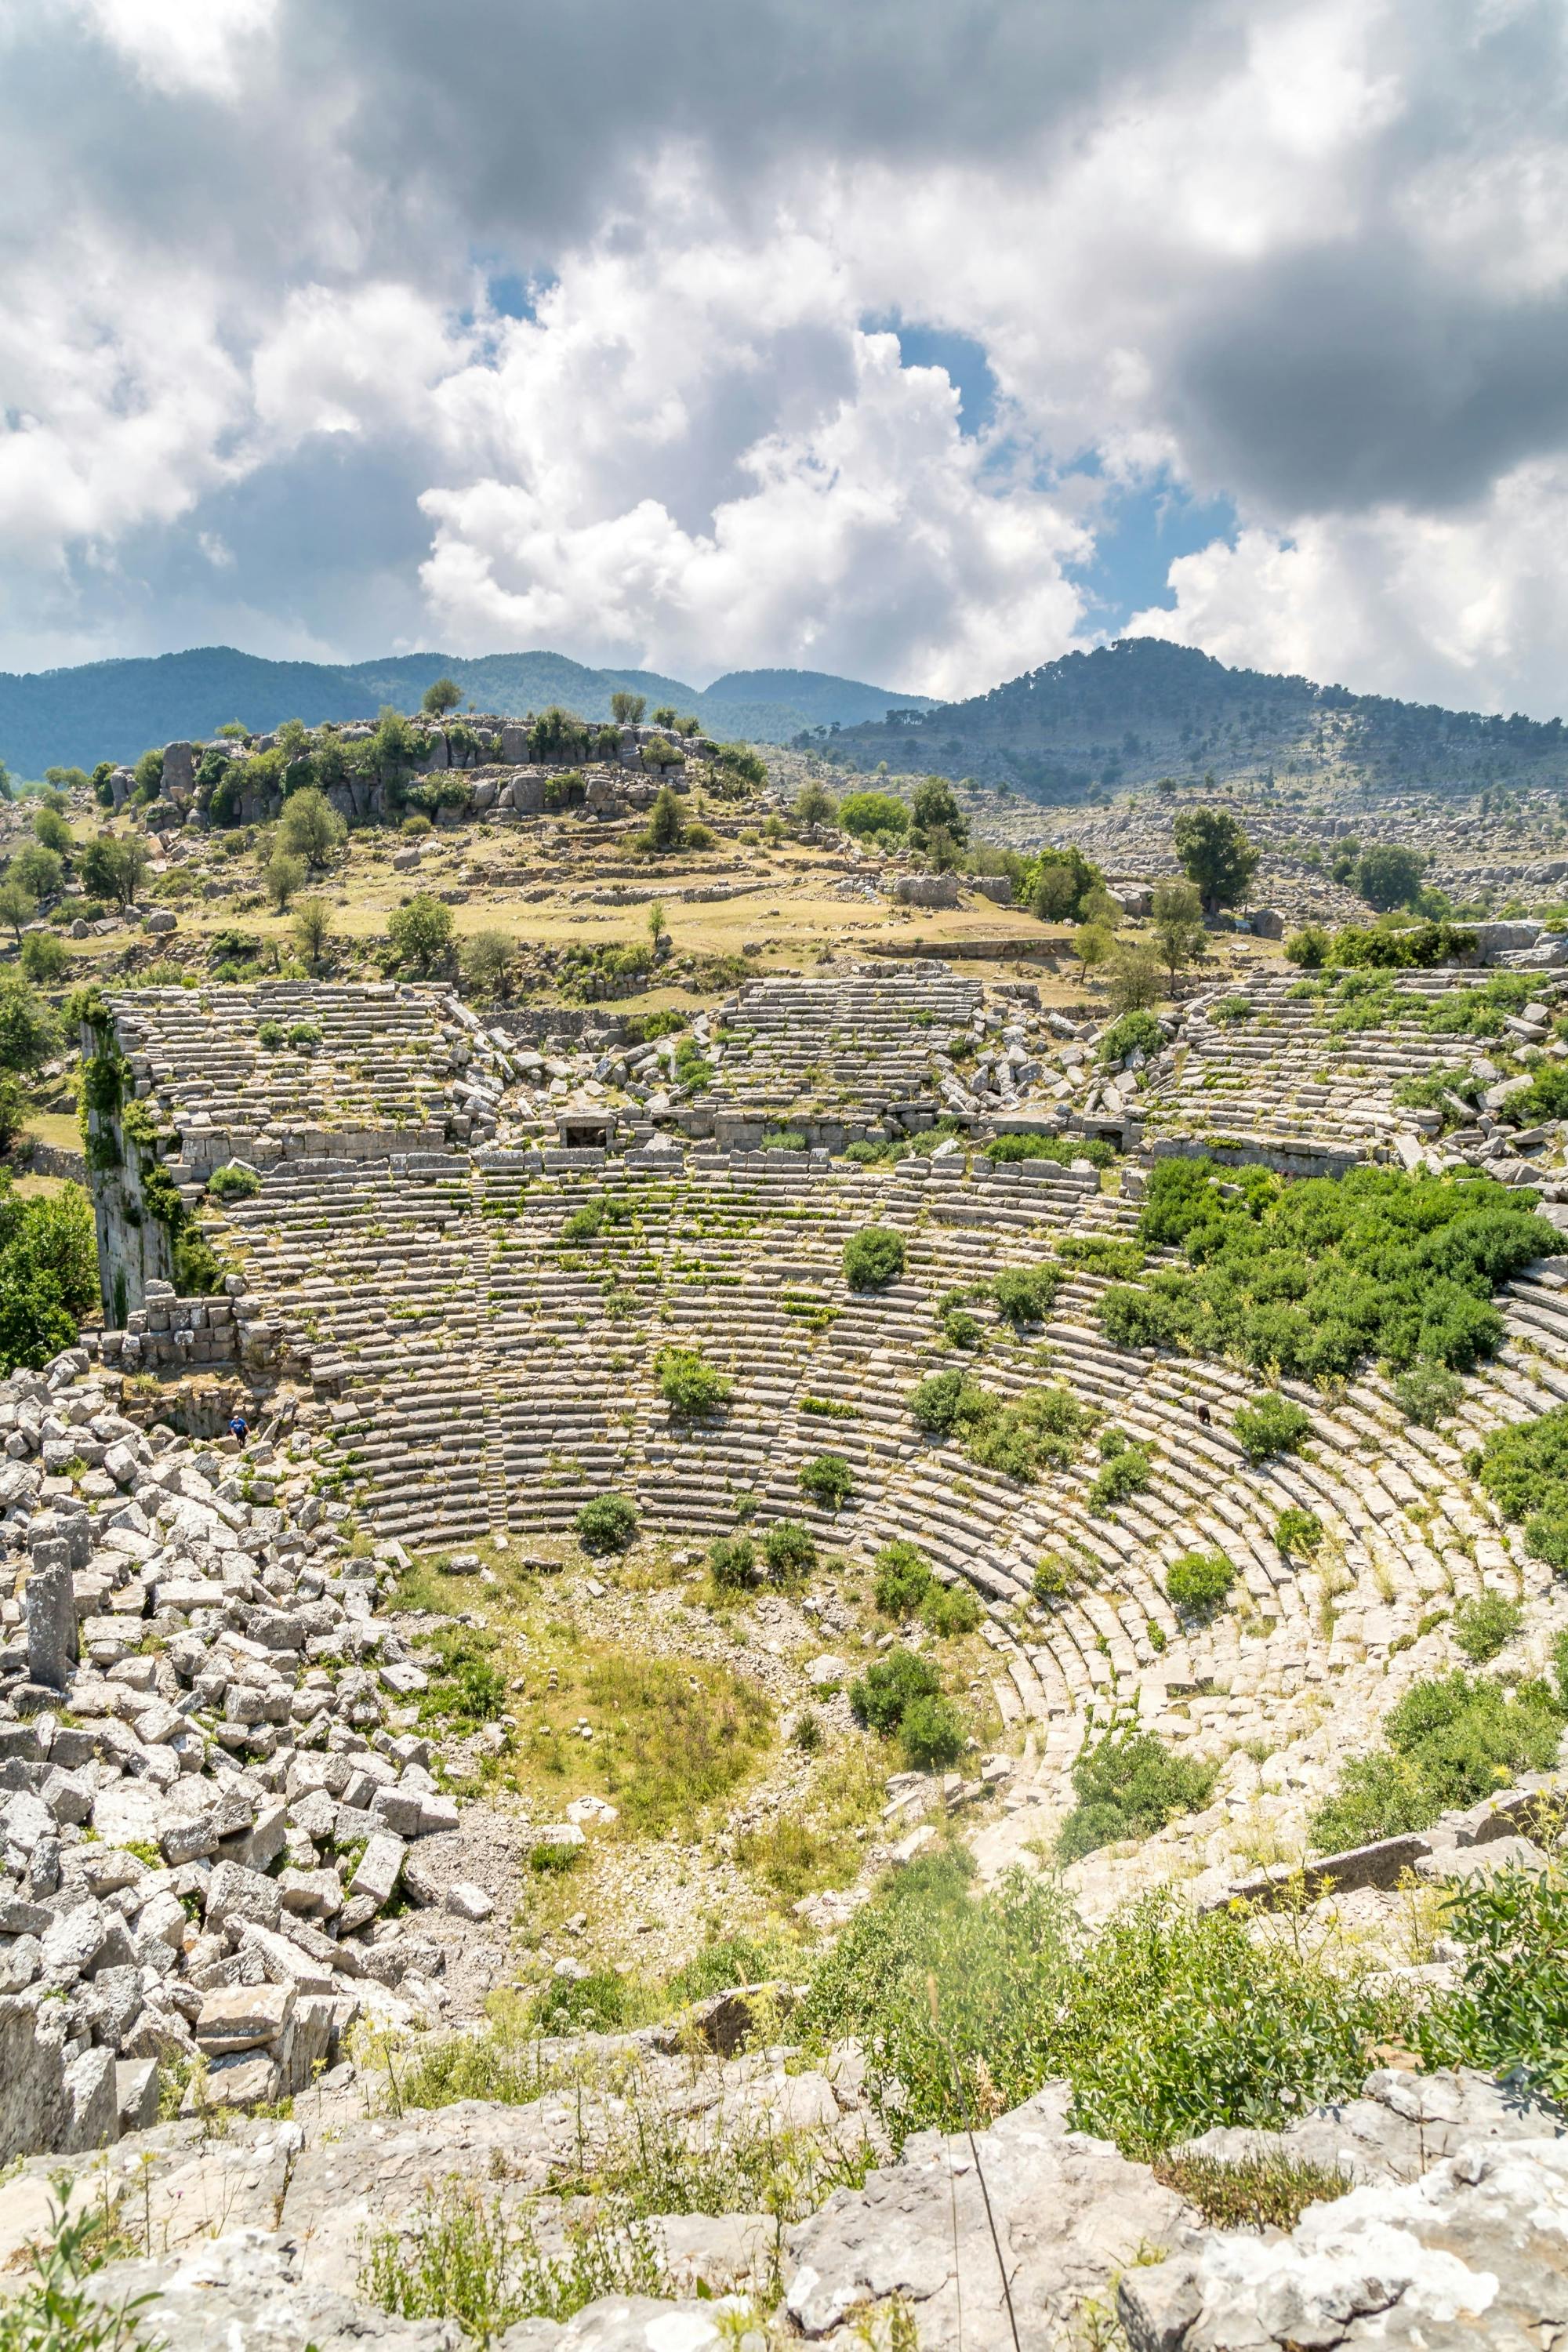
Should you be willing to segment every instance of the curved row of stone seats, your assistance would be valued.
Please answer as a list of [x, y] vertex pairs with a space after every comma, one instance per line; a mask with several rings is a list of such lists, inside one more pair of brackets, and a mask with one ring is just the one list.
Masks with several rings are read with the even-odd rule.
[[716, 1026], [725, 1038], [710, 1093], [727, 1105], [782, 1108], [807, 1095], [842, 1106], [870, 1101], [921, 1100], [930, 1096], [930, 1046], [945, 1045], [950, 1031], [966, 1026], [982, 998], [980, 987], [940, 964], [911, 962], [891, 971], [880, 966], [805, 975], [780, 975], [757, 981], [721, 1008]]
[[[141, 1096], [152, 1093], [183, 1129], [266, 1133], [300, 1125], [326, 1130], [421, 1129], [444, 1118], [452, 1021], [450, 994], [440, 988], [372, 983], [277, 982], [253, 987], [142, 990], [110, 998], [116, 1032]], [[320, 1033], [319, 1042], [305, 1047], [264, 1047], [258, 1033], [269, 1022], [285, 1031], [305, 1024]]]
[[[1292, 993], [1303, 983], [1289, 973], [1247, 984], [1252, 1017], [1226, 1025], [1205, 1019], [1201, 1003], [1188, 1013], [1175, 1074], [1144, 1097], [1141, 1113], [1152, 1129], [1215, 1122], [1254, 1131], [1375, 1138], [1410, 1121], [1392, 1103], [1398, 1083], [1468, 1057], [1475, 1043], [1396, 1024], [1335, 1036], [1319, 1003]], [[1395, 996], [1426, 1003], [1479, 984], [1473, 976], [1451, 971], [1388, 974]]]

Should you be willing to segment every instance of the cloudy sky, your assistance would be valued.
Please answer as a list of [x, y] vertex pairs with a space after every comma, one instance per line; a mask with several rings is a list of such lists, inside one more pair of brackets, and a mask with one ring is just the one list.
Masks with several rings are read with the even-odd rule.
[[796, 665], [956, 696], [1110, 635], [1157, 631], [1236, 661], [1487, 710], [1568, 711], [1568, 15], [1560, 0], [0, 0], [0, 669], [215, 643], [329, 660], [429, 646], [465, 654], [536, 646], [707, 680], [732, 667]]

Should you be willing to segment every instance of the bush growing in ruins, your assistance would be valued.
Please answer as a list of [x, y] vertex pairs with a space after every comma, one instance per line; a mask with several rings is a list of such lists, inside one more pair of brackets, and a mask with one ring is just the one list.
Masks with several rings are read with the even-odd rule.
[[1454, 1607], [1450, 1629], [1457, 1646], [1473, 1666], [1489, 1663], [1519, 1632], [1524, 1621], [1522, 1603], [1493, 1591], [1464, 1597]]
[[840, 1454], [823, 1454], [803, 1465], [798, 1473], [800, 1489], [822, 1507], [837, 1512], [849, 1497], [853, 1490], [853, 1475], [848, 1464]]
[[852, 1290], [862, 1292], [883, 1289], [903, 1275], [907, 1255], [902, 1236], [891, 1229], [872, 1225], [848, 1237], [843, 1247], [843, 1265], [846, 1281]]
[[1299, 1453], [1310, 1438], [1313, 1431], [1310, 1415], [1300, 1407], [1275, 1391], [1265, 1391], [1237, 1410], [1233, 1421], [1233, 1432], [1249, 1460], [1256, 1465], [1277, 1454]]
[[1168, 1569], [1165, 1580], [1167, 1595], [1174, 1606], [1202, 1620], [1212, 1616], [1226, 1600], [1236, 1581], [1236, 1571], [1231, 1562], [1219, 1552], [1189, 1551], [1180, 1556]]
[[1185, 1813], [1200, 1810], [1209, 1801], [1218, 1767], [1172, 1754], [1152, 1732], [1122, 1731], [1109, 1734], [1081, 1753], [1070, 1774], [1077, 1802], [1064, 1822], [1057, 1841], [1057, 1858], [1065, 1864], [1121, 1840], [1148, 1837]]
[[1146, 1058], [1156, 1055], [1162, 1050], [1164, 1040], [1158, 1020], [1148, 1010], [1133, 1009], [1126, 1012], [1110, 1026], [1100, 1040], [1097, 1055], [1103, 1067], [1122, 1066], [1134, 1052], [1141, 1052]]
[[1061, 1269], [1048, 1261], [1031, 1267], [1002, 1269], [992, 1280], [989, 1288], [1000, 1316], [1015, 1328], [1039, 1323], [1050, 1313], [1060, 1286]]
[[96, 1239], [91, 1207], [80, 1187], [68, 1184], [53, 1195], [29, 1199], [17, 1194], [10, 1173], [0, 1171], [0, 1377], [24, 1366], [37, 1370], [76, 1341], [80, 1321], [100, 1306]]
[[1042, 849], [1027, 871], [1015, 893], [1038, 920], [1054, 922], [1078, 919], [1089, 895], [1103, 888], [1103, 874], [1075, 847]]
[[25, 977], [36, 983], [49, 985], [56, 983], [63, 977], [71, 961], [69, 952], [62, 941], [52, 934], [40, 932], [29, 935], [22, 943], [19, 965]]
[[1373, 845], [1363, 851], [1354, 872], [1354, 886], [1359, 895], [1376, 911], [1383, 912], [1415, 904], [1421, 890], [1424, 861], [1415, 851], [1399, 845]]
[[915, 1696], [905, 1707], [900, 1727], [900, 1738], [906, 1761], [911, 1769], [928, 1771], [951, 1768], [963, 1753], [966, 1735], [963, 1718], [952, 1700], [939, 1695]]
[[887, 1737], [900, 1729], [907, 1707], [916, 1700], [938, 1696], [941, 1686], [940, 1675], [930, 1661], [905, 1648], [894, 1648], [869, 1667], [865, 1676], [852, 1685], [849, 1696], [854, 1718], [864, 1727]]
[[886, 843], [902, 839], [910, 827], [910, 813], [903, 802], [891, 794], [870, 790], [847, 793], [839, 805], [838, 815], [842, 828], [858, 838]]
[[669, 1347], [658, 1351], [654, 1367], [659, 1391], [677, 1414], [689, 1419], [711, 1414], [728, 1401], [734, 1384], [707, 1362], [698, 1349]]
[[1510, 1685], [1494, 1677], [1455, 1672], [1415, 1683], [1384, 1719], [1384, 1748], [1346, 1763], [1337, 1790], [1312, 1815], [1311, 1832], [1317, 1849], [1329, 1853], [1429, 1826], [1445, 1810], [1468, 1807], [1507, 1785], [1521, 1772], [1547, 1770], [1554, 1761], [1568, 1712], [1561, 1686], [1563, 1665], [1561, 1636], [1557, 1656], [1558, 1689], [1535, 1677]]
[[797, 1520], [783, 1519], [769, 1526], [763, 1538], [763, 1556], [770, 1577], [780, 1585], [796, 1582], [815, 1570], [817, 1559], [816, 1546], [808, 1529]]
[[450, 908], [427, 894], [416, 894], [391, 913], [388, 919], [388, 939], [397, 959], [423, 976], [435, 972], [446, 965], [451, 948], [455, 924]]
[[1121, 1432], [1108, 1431], [1101, 1437], [1102, 1453], [1113, 1438], [1121, 1438], [1121, 1443], [1107, 1454], [1103, 1465], [1089, 1487], [1086, 1498], [1089, 1509], [1098, 1517], [1150, 1486], [1152, 1473], [1149, 1457], [1143, 1448], [1125, 1439]]
[[874, 1601], [881, 1614], [902, 1620], [915, 1613], [923, 1602], [933, 1582], [930, 1565], [917, 1546], [898, 1538], [879, 1550], [875, 1559]]
[[1239, 821], [1227, 812], [1205, 807], [1179, 813], [1173, 820], [1173, 835], [1176, 851], [1188, 880], [1199, 892], [1207, 914], [1243, 902], [1260, 860]]
[[1568, 1406], [1561, 1406], [1531, 1420], [1491, 1433], [1473, 1463], [1474, 1473], [1510, 1521], [1522, 1525], [1529, 1551], [1561, 1570], [1568, 1569]]
[[1303, 971], [1320, 971], [1327, 961], [1331, 947], [1330, 934], [1322, 926], [1310, 922], [1289, 935], [1283, 945], [1287, 960]]
[[260, 1192], [260, 1178], [257, 1171], [247, 1165], [228, 1163], [215, 1170], [208, 1181], [208, 1192], [213, 1198], [221, 1203], [256, 1196]]
[[1058, 1384], [1028, 1391], [1014, 1401], [1005, 1402], [957, 1370], [929, 1375], [905, 1400], [916, 1422], [931, 1435], [954, 1438], [979, 1466], [995, 1469], [1024, 1483], [1030, 1483], [1043, 1468], [1066, 1469], [1094, 1417], [1068, 1387]]
[[709, 1564], [714, 1585], [721, 1591], [734, 1592], [752, 1590], [759, 1581], [754, 1545], [747, 1538], [717, 1538], [709, 1548]]
[[687, 826], [680, 798], [669, 784], [663, 784], [654, 799], [646, 828], [634, 839], [633, 847], [653, 854], [662, 854], [681, 848], [686, 837]]
[[582, 1506], [574, 1519], [574, 1531], [582, 1549], [597, 1556], [625, 1550], [635, 1538], [637, 1528], [637, 1513], [635, 1504], [626, 1496], [611, 1495], [593, 1498]]
[[1315, 1512], [1291, 1505], [1279, 1514], [1275, 1525], [1274, 1538], [1279, 1550], [1287, 1557], [1313, 1557], [1323, 1542], [1325, 1531], [1321, 1520]]
[[1109, 1279], [1126, 1280], [1142, 1270], [1145, 1262], [1145, 1253], [1137, 1242], [1100, 1234], [1071, 1234], [1063, 1235], [1058, 1245], [1059, 1255], [1067, 1266]]
[[18, 971], [0, 972], [0, 1069], [26, 1076], [35, 1072], [60, 1051], [62, 1043], [61, 1024], [52, 1007]]
[[1456, 1412], [1464, 1395], [1463, 1382], [1458, 1376], [1434, 1363], [1419, 1362], [1396, 1378], [1393, 1384], [1396, 1401], [1409, 1420], [1425, 1428], [1435, 1429]]
[[1558, 1244], [1552, 1229], [1490, 1178], [1412, 1178], [1400, 1171], [1360, 1166], [1341, 1180], [1310, 1179], [1288, 1184], [1261, 1169], [1226, 1170], [1206, 1160], [1171, 1159], [1153, 1168], [1139, 1227], [1145, 1246], [1183, 1246], [1191, 1270], [1156, 1269], [1142, 1288], [1112, 1287], [1097, 1303], [1103, 1329], [1118, 1346], [1172, 1346], [1218, 1358], [1233, 1352], [1277, 1375], [1311, 1379], [1351, 1372], [1370, 1353], [1402, 1370], [1421, 1359], [1465, 1370], [1498, 1346], [1504, 1328], [1489, 1295], [1497, 1284]]
[[1122, 946], [1109, 959], [1106, 973], [1106, 993], [1110, 1011], [1123, 1018], [1146, 1018], [1162, 993], [1162, 972], [1157, 960], [1145, 949]]
[[1408, 2023], [1408, 1996], [1369, 1992], [1361, 1971], [1340, 1973], [1300, 1953], [1289, 1937], [1258, 1937], [1247, 1922], [1225, 1911], [1201, 1916], [1168, 1891], [1142, 1897], [1093, 1933], [1084, 1931], [1058, 1880], [1013, 1873], [994, 1892], [974, 1895], [969, 1859], [956, 1854], [919, 1861], [887, 1882], [820, 1961], [792, 2027], [813, 2052], [854, 2034], [866, 2047], [870, 2088], [896, 2145], [921, 2128], [960, 2131], [994, 2099], [1005, 2109], [1022, 2103], [1053, 2077], [1072, 2084], [1071, 2126], [1113, 2138], [1128, 2156], [1143, 2158], [1219, 2123], [1277, 2130], [1306, 2102], [1355, 2095], [1365, 2079], [1368, 2046]]

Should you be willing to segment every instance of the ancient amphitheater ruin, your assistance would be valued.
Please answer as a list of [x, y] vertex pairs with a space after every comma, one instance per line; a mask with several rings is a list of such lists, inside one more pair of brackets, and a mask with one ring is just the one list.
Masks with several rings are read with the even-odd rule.
[[[1091, 1927], [1144, 1886], [1176, 1885], [1199, 1917], [1285, 1902], [1336, 1937], [1348, 1918], [1390, 1981], [1426, 1990], [1454, 1979], [1440, 1940], [1412, 1961], [1398, 1939], [1419, 1891], [1546, 1854], [1556, 1783], [1538, 1771], [1414, 1831], [1325, 1854], [1311, 1816], [1405, 1695], [1454, 1668], [1467, 1605], [1508, 1603], [1514, 1677], [1547, 1671], [1568, 1617], [1552, 1569], [1476, 1477], [1487, 1441], [1568, 1401], [1568, 1265], [1550, 1244], [1568, 1209], [1560, 1127], [1521, 1125], [1510, 1104], [1567, 1055], [1550, 957], [1499, 929], [1484, 968], [1216, 982], [1121, 1045], [1103, 1018], [929, 961], [771, 975], [647, 1041], [607, 1010], [566, 1036], [531, 1012], [479, 1017], [444, 986], [322, 982], [111, 991], [88, 1003], [81, 1054], [105, 1313], [77, 1349], [0, 1391], [5, 1526], [17, 1572], [0, 1708], [6, 1887], [0, 1926], [0, 2134], [35, 2194], [50, 2150], [101, 2149], [106, 2200], [148, 2183], [142, 2279], [171, 2324], [231, 2317], [237, 2343], [344, 2341], [371, 2319], [408, 2352], [458, 2343], [394, 2283], [422, 2245], [411, 2180], [506, 2179], [560, 2245], [564, 2074], [489, 2104], [400, 2105], [408, 2040], [463, 2026], [513, 1968], [495, 1812], [468, 1794], [474, 1748], [423, 1724], [436, 1620], [396, 1596], [411, 1562], [574, 1577], [574, 1603], [668, 1636], [658, 1580], [611, 1593], [573, 1545], [585, 1506], [620, 1497], [646, 1553], [699, 1564], [709, 1543], [802, 1528], [821, 1564], [811, 1592], [768, 1602], [758, 1664], [848, 1731], [848, 1644], [888, 1651], [844, 1593], [894, 1546], [978, 1603], [973, 1738], [960, 1769], [893, 1772], [854, 1877], [794, 1906], [795, 1934], [831, 1937], [951, 1824], [987, 1886], [1047, 1864], [1085, 1755], [1137, 1729], [1206, 1770], [1201, 1800], [1137, 1841], [1091, 1843], [1064, 1882]], [[1374, 1365], [1318, 1382], [1106, 1334], [1102, 1300], [1181, 1263], [1141, 1222], [1156, 1170], [1199, 1157], [1238, 1187], [1259, 1167], [1293, 1181], [1370, 1166], [1440, 1179], [1484, 1172], [1539, 1210], [1534, 1255], [1498, 1287], [1502, 1337], [1425, 1422]], [[928, 2282], [914, 2257], [948, 2160], [896, 2134], [852, 2040], [816, 2062], [737, 2044], [746, 2003], [732, 1994], [671, 2027], [549, 2042], [550, 2067], [630, 2063], [661, 2114], [786, 2126], [853, 2186], [790, 2191], [766, 2265], [726, 2205], [668, 2208], [658, 2261], [610, 2271], [595, 2343], [636, 2345], [680, 2296], [735, 2289], [737, 2323], [831, 2336], [866, 2305], [916, 2311], [922, 2342], [957, 2344], [956, 2294], [1002, 2328], [967, 2221]], [[1326, 2252], [1300, 2222], [1297, 2303], [1275, 2309], [1165, 2179], [1066, 2126], [1067, 2093], [1051, 2085], [984, 2135], [986, 2174], [1017, 2231], [1043, 2195], [1065, 2218], [1014, 2275], [1042, 2345], [1115, 2289], [1116, 2250], [1084, 2252], [1090, 2208], [1172, 2260], [1122, 2288], [1120, 2324], [1138, 2346], [1360, 2340], [1303, 2334], [1363, 2255], [1353, 2216]], [[1410, 2099], [1401, 2073], [1373, 2076], [1359, 2107], [1302, 2116], [1303, 2150], [1350, 2132], [1366, 2197], [1450, 2196], [1446, 2245], [1470, 2247], [1474, 2145], [1493, 2143], [1503, 2225], [1560, 2196], [1556, 2112], [1447, 2073]], [[916, 1389], [951, 1375], [1052, 1441], [1024, 1461], [921, 1420]], [[595, 1795], [523, 1826], [524, 1852], [572, 1854], [616, 1810]], [[1229, 1563], [1224, 1607], [1173, 1599], [1173, 1570], [1197, 1556]], [[570, 2129], [609, 2148], [627, 2110], [598, 2074]], [[1258, 1444], [1247, 1425], [1263, 1391], [1306, 1417], [1289, 1444]], [[1385, 2305], [1418, 2317], [1428, 2275], [1418, 2231]], [[583, 1920], [553, 1928], [545, 1983], [599, 1979], [571, 1953]], [[268, 2122], [263, 2110], [316, 2085], [315, 2122]], [[709, 1377], [695, 1404], [666, 1377], [672, 1358]]]

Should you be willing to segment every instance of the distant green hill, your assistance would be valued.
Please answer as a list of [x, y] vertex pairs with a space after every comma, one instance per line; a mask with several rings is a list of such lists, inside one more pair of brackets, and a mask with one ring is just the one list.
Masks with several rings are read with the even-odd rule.
[[36, 777], [50, 765], [91, 767], [100, 760], [132, 761], [147, 747], [183, 738], [204, 738], [236, 718], [259, 732], [297, 716], [309, 722], [373, 719], [387, 702], [411, 712], [434, 679], [450, 674], [475, 707], [516, 716], [559, 701], [588, 719], [608, 718], [610, 694], [623, 687], [647, 695], [650, 709], [668, 701], [722, 738], [783, 742], [805, 729], [879, 719], [889, 708], [929, 709], [930, 700], [817, 672], [780, 670], [731, 673], [704, 692], [656, 672], [593, 669], [545, 650], [466, 659], [432, 652], [393, 656], [342, 667], [266, 660], [226, 647], [206, 647], [161, 656], [110, 661], [33, 674], [0, 674], [0, 757], [20, 776]]
[[1452, 711], [1285, 676], [1229, 667], [1200, 651], [1157, 639], [1135, 638], [1060, 658], [970, 699], [941, 705], [919, 718], [901, 714], [842, 728], [825, 745], [836, 764], [868, 773], [885, 761], [893, 772], [936, 773], [1010, 786], [1042, 803], [1059, 803], [1173, 777], [1184, 782], [1273, 778], [1278, 782], [1334, 775], [1373, 789], [1417, 786], [1467, 791], [1504, 780], [1558, 784], [1568, 780], [1568, 735], [1562, 722]]

